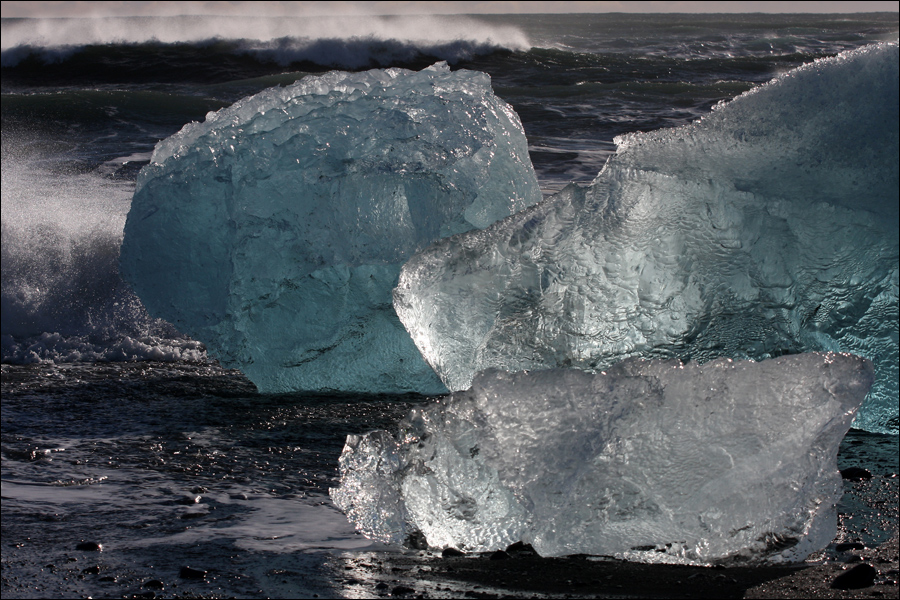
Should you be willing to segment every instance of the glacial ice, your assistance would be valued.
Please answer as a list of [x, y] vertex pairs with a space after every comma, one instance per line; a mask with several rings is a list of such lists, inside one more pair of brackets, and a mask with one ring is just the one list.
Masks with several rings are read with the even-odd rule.
[[122, 271], [152, 315], [165, 319], [206, 346], [224, 365], [240, 368], [264, 393], [307, 389], [439, 393], [447, 391], [421, 356], [392, 309], [390, 296], [402, 264], [414, 253], [439, 238], [485, 226], [539, 201], [541, 196], [520, 121], [510, 106], [493, 95], [487, 74], [450, 68], [441, 63], [418, 72], [396, 69], [309, 76], [292, 85], [269, 89], [207, 116], [205, 123], [192, 123], [157, 145], [150, 164], [141, 171], [125, 228], [121, 257]]
[[794, 562], [827, 545], [836, 533], [835, 505], [841, 496], [841, 479], [835, 462], [839, 445], [873, 380], [871, 362], [849, 354], [811, 353], [778, 357], [757, 363], [720, 358], [704, 364], [630, 358], [597, 375], [574, 369], [511, 373], [493, 370], [477, 375], [471, 388], [412, 411], [400, 424], [396, 435], [383, 431], [349, 436], [340, 460], [341, 483], [329, 493], [360, 532], [382, 542], [401, 544], [422, 534], [431, 547], [490, 552], [523, 539], [544, 556], [575, 554], [610, 555], [636, 561], [705, 564], [727, 561]]
[[898, 424], [898, 139], [898, 43], [884, 43], [810, 63], [742, 95], [688, 126], [617, 137], [618, 150], [588, 189], [571, 185], [552, 198], [485, 229], [444, 239], [414, 256], [404, 267], [394, 297], [395, 309], [425, 358], [451, 391], [468, 388], [476, 372], [491, 368], [511, 371], [569, 366], [595, 372], [630, 356], [704, 361], [720, 356], [757, 359], [816, 350], [853, 352], [875, 363], [876, 382], [855, 423], [859, 428], [897, 434]]

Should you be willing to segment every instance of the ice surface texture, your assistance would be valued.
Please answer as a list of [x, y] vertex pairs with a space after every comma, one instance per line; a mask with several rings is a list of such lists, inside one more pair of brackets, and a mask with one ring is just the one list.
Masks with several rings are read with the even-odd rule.
[[779, 562], [800, 560], [831, 542], [836, 531], [835, 505], [841, 495], [841, 479], [836, 466], [837, 449], [873, 379], [871, 362], [848, 354], [812, 353], [779, 357], [758, 363], [720, 359], [703, 364], [631, 358], [597, 375], [574, 369], [512, 373], [491, 370], [476, 377], [472, 388], [413, 411], [400, 424], [396, 437], [385, 431], [349, 436], [340, 461], [342, 481], [330, 496], [364, 535], [390, 543], [404, 543], [410, 535], [421, 531], [429, 545], [484, 552], [524, 539], [544, 557], [580, 553], [607, 555], [648, 562], [706, 563], [727, 560]]
[[872, 431], [897, 433], [898, 395], [898, 64], [897, 43], [873, 46], [806, 65], [741, 96], [689, 126], [617, 137], [618, 150], [588, 189], [571, 186], [549, 200], [486, 229], [443, 240], [411, 259], [404, 267], [395, 296], [395, 309], [423, 354], [451, 391], [468, 388], [476, 372], [489, 368], [516, 370], [568, 366], [597, 370], [629, 356], [670, 357], [703, 361], [720, 356], [757, 359], [812, 350], [850, 351], [874, 361], [877, 381], [856, 425]]
[[291, 86], [267, 90], [191, 124], [157, 145], [150, 164], [140, 172], [122, 247], [122, 270], [150, 312], [204, 343], [223, 364], [240, 368], [263, 392], [306, 389], [441, 393], [445, 388], [424, 361], [392, 309], [391, 292], [405, 259], [440, 237], [484, 227], [542, 199], [520, 121], [510, 106], [493, 95], [488, 75], [437, 65], [419, 72], [395, 69], [307, 77]]

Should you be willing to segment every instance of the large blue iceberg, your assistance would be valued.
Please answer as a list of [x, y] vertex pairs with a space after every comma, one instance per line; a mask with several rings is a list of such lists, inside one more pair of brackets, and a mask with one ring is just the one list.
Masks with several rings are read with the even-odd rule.
[[510, 106], [493, 95], [487, 74], [463, 70], [452, 72], [441, 63], [419, 72], [391, 69], [356, 73], [336, 72], [305, 78], [291, 86], [269, 89], [208, 116], [204, 123], [193, 123], [157, 145], [150, 164], [141, 171], [125, 228], [121, 257], [122, 271], [152, 315], [166, 319], [206, 346], [223, 364], [240, 368], [264, 393], [309, 389], [438, 393], [447, 391], [421, 356], [392, 309], [392, 293], [402, 264], [413, 254], [441, 237], [485, 227], [542, 199], [520, 121]]
[[872, 381], [872, 363], [853, 355], [812, 353], [779, 357], [758, 363], [719, 359], [703, 364], [629, 359], [595, 375], [574, 369], [511, 373], [491, 371], [477, 375], [472, 388], [411, 412], [396, 430], [349, 436], [340, 460], [342, 479], [330, 496], [364, 535], [398, 545], [421, 533], [431, 547], [481, 551], [501, 549], [522, 539], [543, 555], [599, 554], [639, 561], [705, 564], [716, 562], [797, 562], [830, 543], [836, 533], [836, 504], [843, 488], [836, 464], [837, 449]]
[[627, 357], [672, 357], [700, 362], [719, 357], [759, 359], [817, 350], [850, 352], [870, 359], [875, 364], [876, 382], [855, 424], [871, 431], [898, 432], [898, 130], [898, 44], [884, 43], [808, 64], [746, 93], [689, 126], [617, 137], [618, 150], [588, 189], [572, 185], [550, 199], [485, 229], [444, 239], [412, 258], [404, 267], [394, 297], [395, 309], [428, 362], [451, 391], [469, 388], [475, 374], [490, 367], [511, 371], [562, 366], [596, 372]]

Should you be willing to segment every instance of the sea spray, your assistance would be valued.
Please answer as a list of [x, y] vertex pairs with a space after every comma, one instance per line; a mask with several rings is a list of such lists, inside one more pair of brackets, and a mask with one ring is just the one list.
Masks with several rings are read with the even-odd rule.
[[35, 151], [26, 136], [3, 134], [2, 187], [2, 360], [6, 363], [69, 362], [146, 359], [161, 360], [198, 360], [206, 358], [202, 345], [179, 334], [170, 324], [150, 317], [129, 286], [120, 278], [118, 262], [123, 228], [133, 187], [129, 182], [107, 179], [93, 173], [73, 173], [47, 162], [41, 151]]

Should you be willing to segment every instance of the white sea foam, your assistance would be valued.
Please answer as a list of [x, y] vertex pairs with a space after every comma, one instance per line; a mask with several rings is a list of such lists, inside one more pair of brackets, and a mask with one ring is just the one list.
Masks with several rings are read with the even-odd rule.
[[516, 27], [490, 24], [464, 16], [418, 16], [323, 17], [308, 18], [232, 17], [199, 17], [157, 18], [152, 17], [69, 19], [29, 19], [17, 21], [4, 21], [2, 31], [2, 66], [11, 68], [35, 51], [47, 62], [60, 61], [89, 45], [158, 43], [167, 44], [190, 43], [212, 43], [223, 40], [241, 41], [237, 49], [284, 64], [297, 60], [307, 60], [355, 68], [382, 57], [387, 62], [421, 51], [449, 60], [459, 60], [490, 49], [527, 50], [530, 46], [527, 36]]

